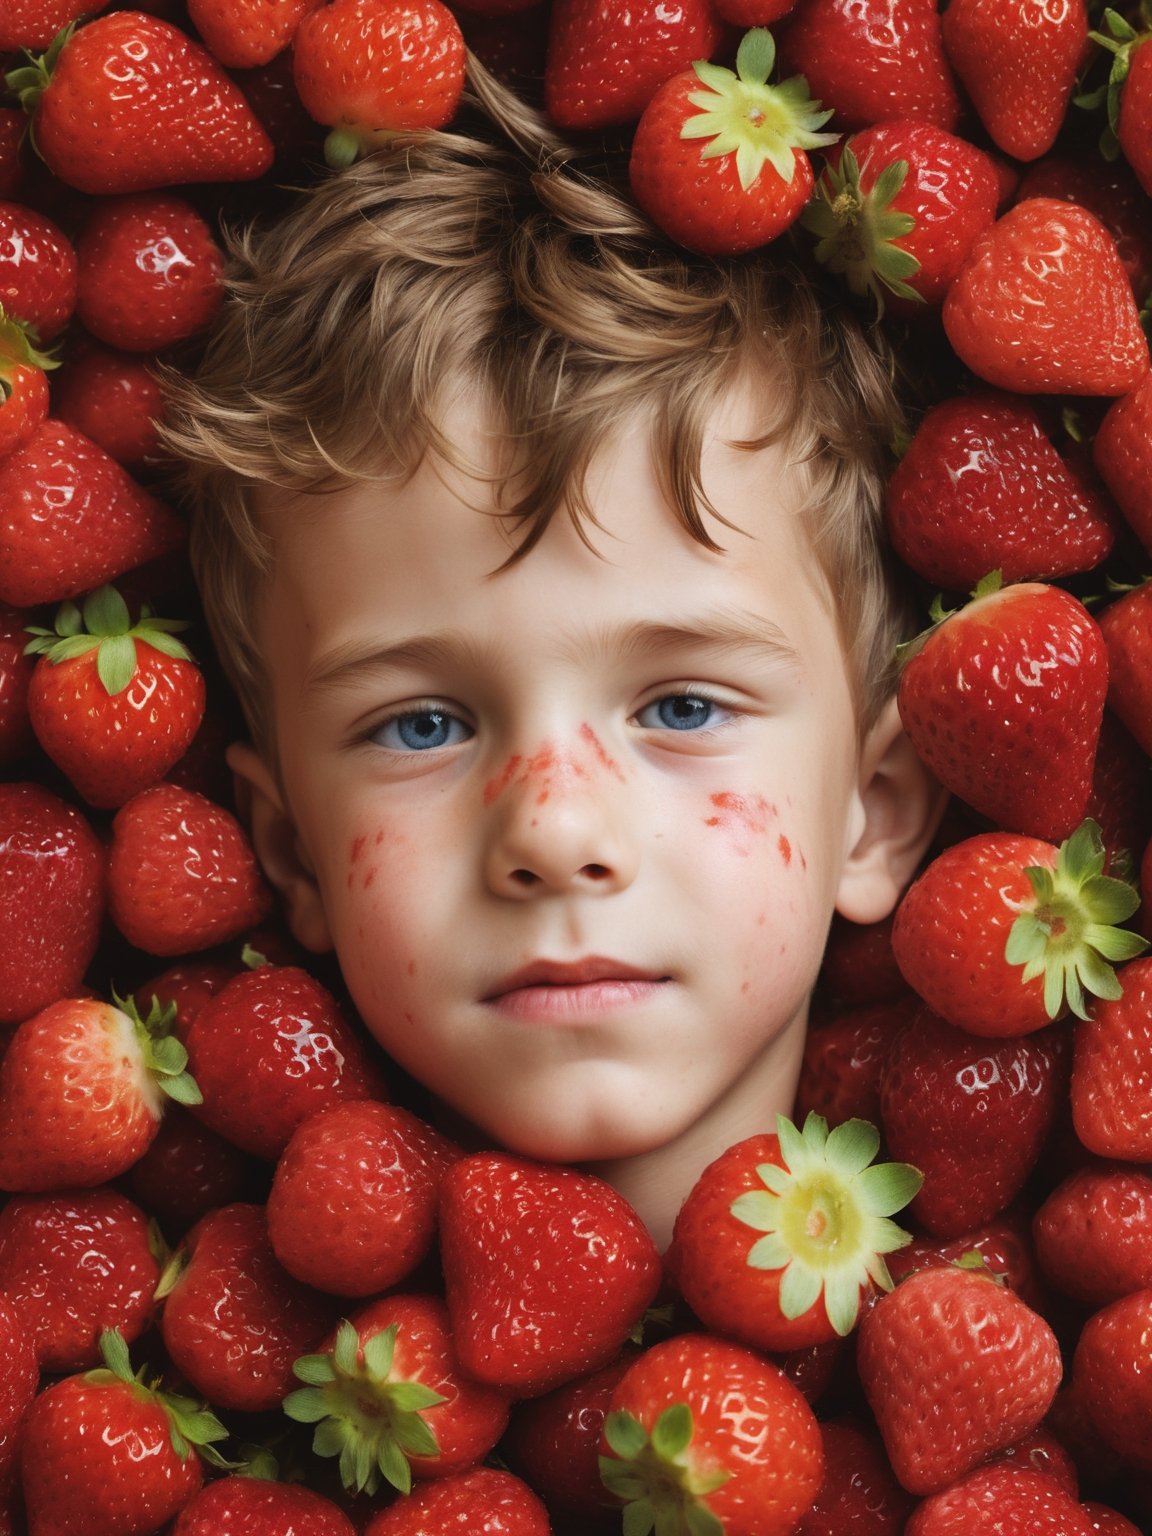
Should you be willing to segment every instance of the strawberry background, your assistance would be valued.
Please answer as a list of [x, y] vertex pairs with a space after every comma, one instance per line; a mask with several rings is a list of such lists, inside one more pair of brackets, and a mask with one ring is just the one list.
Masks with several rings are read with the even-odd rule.
[[[1152, 1532], [1152, 961], [1140, 958], [1140, 881], [1152, 878], [1152, 587], [1152, 376], [1142, 322], [1152, 283], [1152, 18], [1140, 7], [1010, 0], [687, 0], [679, 7], [495, 0], [447, 11], [434, 0], [167, 0], [80, 17], [70, 0], [3, 0], [0, 51], [10, 87], [0, 103], [0, 1014], [0, 1336], [0, 1532], [368, 1531], [589, 1532], [622, 1528], [594, 1463], [605, 1412], [627, 1407], [671, 1460], [693, 1521], [656, 1530], [831, 1533]], [[889, 1152], [925, 1176], [902, 1221], [914, 1241], [887, 1256], [897, 1290], [881, 1301], [867, 1285], [858, 1330], [795, 1347], [764, 1345], [713, 1316], [687, 1261], [687, 1226], [664, 1272], [632, 1213], [580, 1176], [462, 1152], [424, 1122], [427, 1103], [359, 1032], [331, 968], [290, 945], [236, 817], [223, 753], [239, 719], [210, 652], [150, 421], [161, 407], [151, 360], [190, 360], [219, 303], [220, 223], [281, 206], [286, 189], [374, 147], [381, 130], [444, 127], [457, 109], [466, 42], [489, 68], [592, 148], [629, 152], [637, 200], [689, 247], [724, 253], [781, 240], [882, 316], [916, 407], [888, 496], [888, 535], [924, 608], [957, 609], [904, 664], [901, 709], [914, 743], [954, 795], [929, 870], [889, 924], [833, 929], [796, 1112], [878, 1123]], [[760, 81], [802, 74], [821, 108], [745, 188], [732, 153], [709, 160], [716, 181], [687, 203], [672, 170], [694, 58]], [[553, 1344], [546, 1358], [491, 1357], [492, 1297], [513, 1292]], [[734, 1461], [708, 1396], [737, 1381], [765, 1428], [761, 1450]], [[958, 687], [977, 637], [1001, 669], [1043, 679], [1025, 699]], [[130, 1424], [152, 1471], [89, 1452], [91, 1424]], [[559, 1207], [575, 1229], [590, 1210], [614, 1265], [601, 1268], [540, 1216]], [[644, 1502], [627, 1458], [651, 1456], [613, 1420], [610, 1487]], [[502, 1254], [528, 1243], [563, 1273], [562, 1303]], [[312, 1430], [338, 1390], [353, 1436]], [[942, 1267], [975, 1252], [1002, 1282], [991, 1302], [984, 1274]], [[772, 55], [737, 50], [743, 28], [772, 27]], [[114, 105], [99, 96], [111, 59], [132, 81]], [[725, 1493], [692, 1458], [705, 1443], [730, 1479]], [[168, 1392], [167, 1404], [128, 1385], [136, 1368]], [[402, 63], [389, 50], [400, 26], [419, 42]], [[147, 733], [138, 724], [142, 699], [164, 701]], [[1054, 935], [1059, 985], [1041, 963]], [[623, 1529], [650, 1530], [648, 1504]]]

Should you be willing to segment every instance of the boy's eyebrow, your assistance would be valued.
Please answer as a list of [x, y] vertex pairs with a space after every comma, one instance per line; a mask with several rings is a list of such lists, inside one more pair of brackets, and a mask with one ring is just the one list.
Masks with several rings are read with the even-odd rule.
[[[707, 649], [715, 652], [748, 651], [775, 665], [802, 666], [799, 652], [776, 623], [755, 613], [734, 610], [699, 615], [684, 623], [647, 620], [619, 626], [582, 626], [572, 633], [572, 651], [627, 656], [690, 649]], [[404, 666], [426, 666], [477, 661], [481, 654], [474, 638], [450, 629], [436, 634], [410, 636], [386, 645], [347, 643], [322, 656], [305, 676], [306, 691], [333, 684], [354, 684], [362, 675]]]

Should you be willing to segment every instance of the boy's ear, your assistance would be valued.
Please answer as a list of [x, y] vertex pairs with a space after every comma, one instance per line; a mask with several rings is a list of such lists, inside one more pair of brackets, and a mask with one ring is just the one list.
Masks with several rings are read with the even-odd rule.
[[267, 879], [282, 898], [291, 933], [303, 947], [318, 954], [334, 948], [318, 881], [306, 851], [302, 846], [274, 774], [250, 744], [238, 743], [228, 748], [227, 761], [235, 776], [238, 806]]
[[901, 725], [896, 700], [892, 698], [869, 733], [862, 752], [854, 842], [847, 855], [837, 895], [836, 910], [852, 922], [865, 923], [879, 921], [892, 911], [917, 869], [945, 809], [948, 794], [919, 759]]

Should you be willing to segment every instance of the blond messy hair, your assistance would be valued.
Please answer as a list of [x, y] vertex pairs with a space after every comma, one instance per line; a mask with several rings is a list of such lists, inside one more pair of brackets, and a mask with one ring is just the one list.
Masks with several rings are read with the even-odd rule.
[[541, 118], [471, 61], [466, 110], [480, 131], [411, 135], [313, 187], [287, 217], [229, 236], [232, 259], [221, 316], [194, 377], [166, 371], [168, 406], [162, 439], [182, 463], [177, 488], [193, 514], [192, 556], [209, 625], [258, 747], [274, 756], [267, 684], [255, 625], [256, 595], [276, 556], [272, 488], [316, 494], [358, 480], [411, 475], [429, 451], [483, 479], [441, 429], [445, 399], [463, 383], [483, 400], [513, 454], [496, 503], [521, 535], [513, 560], [525, 557], [559, 510], [583, 533], [595, 522], [584, 479], [599, 444], [632, 412], [650, 420], [654, 462], [674, 514], [702, 545], [719, 548], [705, 527], [701, 459], [708, 417], [730, 387], [762, 381], [763, 431], [737, 446], [753, 451], [782, 442], [807, 479], [806, 517], [816, 564], [827, 581], [853, 684], [860, 730], [869, 728], [894, 685], [894, 646], [906, 628], [905, 606], [883, 545], [881, 515], [886, 449], [901, 424], [888, 361], [851, 314], [833, 309], [804, 271], [770, 252], [727, 262], [698, 258], [666, 241], [614, 185], [604, 166], [589, 176]]

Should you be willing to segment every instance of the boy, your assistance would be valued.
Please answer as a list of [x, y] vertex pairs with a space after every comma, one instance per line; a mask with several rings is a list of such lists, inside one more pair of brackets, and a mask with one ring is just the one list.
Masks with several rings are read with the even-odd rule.
[[169, 434], [198, 515], [194, 552], [209, 618], [253, 735], [231, 751], [258, 851], [300, 943], [317, 952], [334, 948], [364, 1023], [390, 1054], [484, 1136], [526, 1157], [583, 1164], [613, 1182], [665, 1244], [679, 1203], [710, 1159], [791, 1109], [811, 994], [833, 910], [864, 923], [888, 913], [927, 844], [939, 798], [901, 734], [891, 699], [892, 655], [904, 618], [877, 541], [883, 450], [897, 420], [884, 367], [848, 317], [831, 323], [805, 277], [762, 258], [717, 265], [672, 248], [608, 185], [581, 177], [527, 111], [476, 71], [478, 102], [520, 148], [447, 133], [406, 139], [319, 187], [299, 212], [239, 245], [239, 275], [196, 382], [174, 382]]

